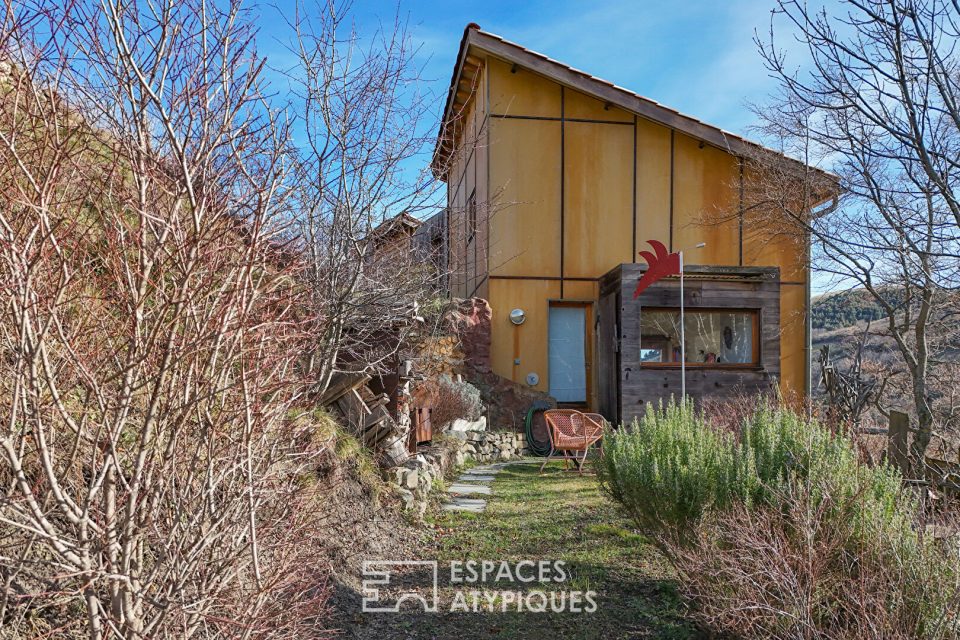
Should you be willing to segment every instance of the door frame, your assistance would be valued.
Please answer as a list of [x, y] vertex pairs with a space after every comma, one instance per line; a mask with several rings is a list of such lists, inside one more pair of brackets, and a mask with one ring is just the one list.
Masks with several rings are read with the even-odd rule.
[[593, 373], [595, 348], [595, 331], [594, 322], [596, 301], [591, 299], [548, 299], [547, 346], [547, 385], [549, 393], [550, 381], [550, 343], [549, 314], [552, 307], [583, 308], [585, 333], [584, 338], [584, 356], [586, 399], [584, 403], [558, 403], [558, 406], [572, 408], [584, 408], [591, 412], [594, 405], [594, 389], [593, 385], [594, 377]]

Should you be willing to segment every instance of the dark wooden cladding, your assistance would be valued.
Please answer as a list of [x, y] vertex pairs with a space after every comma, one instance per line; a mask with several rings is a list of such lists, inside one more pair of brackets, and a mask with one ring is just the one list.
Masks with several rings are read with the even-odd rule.
[[[650, 287], [637, 300], [632, 296], [638, 280], [647, 267], [642, 264], [622, 264], [600, 279], [600, 314], [599, 349], [601, 413], [609, 420], [620, 423], [629, 422], [645, 413], [647, 403], [657, 404], [679, 396], [681, 387], [680, 367], [642, 367], [639, 360], [640, 344], [640, 317], [644, 307], [680, 307], [679, 279], [664, 279]], [[685, 271], [684, 302], [686, 310], [709, 309], [732, 309], [755, 310], [759, 315], [759, 366], [733, 368], [713, 367], [687, 367], [686, 378], [687, 393], [696, 400], [732, 398], [740, 394], [771, 390], [780, 378], [780, 281], [778, 268], [688, 266]], [[616, 383], [619, 389], [610, 389]]]

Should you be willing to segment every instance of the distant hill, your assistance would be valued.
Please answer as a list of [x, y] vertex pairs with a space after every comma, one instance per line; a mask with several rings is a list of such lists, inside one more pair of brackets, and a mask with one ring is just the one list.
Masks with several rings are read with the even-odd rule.
[[[812, 302], [812, 325], [815, 330], [831, 330], [855, 325], [861, 322], [878, 320], [887, 316], [882, 306], [874, 299], [872, 295], [862, 288], [857, 288], [846, 291], [821, 295], [814, 298]], [[895, 303], [902, 293], [891, 287], [888, 300]]]

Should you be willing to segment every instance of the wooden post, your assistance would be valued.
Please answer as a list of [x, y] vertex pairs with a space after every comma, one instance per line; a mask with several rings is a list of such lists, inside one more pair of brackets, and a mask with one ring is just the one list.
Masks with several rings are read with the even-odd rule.
[[908, 455], [909, 416], [905, 413], [897, 411], [890, 411], [888, 438], [888, 460], [906, 476], [908, 476], [910, 467]]

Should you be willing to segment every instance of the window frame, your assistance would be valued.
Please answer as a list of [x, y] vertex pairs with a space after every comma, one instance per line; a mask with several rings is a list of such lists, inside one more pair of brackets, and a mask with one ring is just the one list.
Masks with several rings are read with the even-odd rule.
[[[687, 361], [684, 367], [688, 369], [746, 370], [758, 370], [763, 368], [761, 348], [762, 338], [760, 334], [762, 308], [686, 307], [684, 311], [685, 316], [694, 313], [708, 313], [747, 314], [751, 316], [752, 322], [752, 361], [748, 363], [696, 362]], [[641, 368], [660, 369], [681, 369], [681, 362], [653, 362], [639, 360], [640, 352], [643, 347], [644, 336], [642, 332], [642, 316], [644, 312], [653, 312], [680, 313], [680, 307], [650, 306], [652, 307], [641, 307], [638, 322], [640, 333], [639, 341], [637, 347], [637, 356]], [[662, 340], [664, 336], [646, 335], [649, 340]]]

